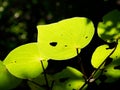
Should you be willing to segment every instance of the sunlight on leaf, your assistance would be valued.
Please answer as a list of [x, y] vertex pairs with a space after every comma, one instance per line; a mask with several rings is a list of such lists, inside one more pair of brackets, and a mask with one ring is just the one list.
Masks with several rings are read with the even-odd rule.
[[[68, 66], [67, 68], [58, 73], [51, 75], [47, 75], [49, 86], [51, 86], [53, 80], [54, 82], [52, 90], [79, 90], [80, 88], [85, 82], [84, 77], [83, 79], [83, 74], [81, 72], [76, 69], [72, 67], [70, 67]], [[32, 79], [32, 80], [42, 86], [40, 87], [31, 82], [28, 82], [29, 87], [30, 86], [32, 90], [46, 90], [45, 87], [46, 84], [45, 81], [44, 75], [40, 75], [40, 76], [34, 79]], [[86, 85], [83, 90], [88, 86]]]
[[[92, 58], [91, 63], [94, 68], [98, 68], [102, 63], [110, 54], [114, 49], [113, 47], [113, 49], [109, 49], [109, 46], [107, 45], [102, 45], [98, 47], [97, 47], [92, 56]], [[102, 68], [102, 67], [101, 66], [101, 68]]]
[[[41, 74], [37, 77], [29, 80], [28, 83], [29, 86], [31, 90], [46, 90], [47, 88], [46, 87], [46, 83], [44, 74], [43, 73]], [[51, 77], [52, 76], [47, 74], [47, 78], [49, 86], [50, 86], [52, 85], [52, 81], [55, 80]], [[35, 83], [34, 84], [34, 82], [35, 82]], [[36, 83], [37, 83], [37, 84], [36, 85]], [[40, 85], [37, 85], [38, 84]]]
[[77, 49], [80, 51], [77, 53], [80, 53], [81, 49], [88, 45], [90, 42], [93, 36], [94, 32], [94, 26], [91, 20], [88, 19], [83, 17], [75, 17], [73, 18], [62, 20], [58, 22], [50, 24], [44, 25], [39, 25], [37, 26], [38, 32], [38, 41], [39, 47], [42, 53], [41, 52], [42, 57], [48, 57], [52, 59], [59, 60], [63, 60], [71, 58], [76, 56], [77, 54], [76, 48]]
[[53, 90], [79, 90], [81, 87], [85, 82], [84, 77], [83, 79], [83, 74], [79, 71], [76, 69], [72, 67], [69, 67], [69, 66], [61, 72], [58, 73], [53, 76], [55, 80]]
[[103, 22], [99, 22], [98, 26], [97, 30], [98, 28], [98, 33], [99, 37], [108, 42], [112, 42], [116, 41], [116, 39], [120, 37], [120, 11], [116, 10], [114, 10], [110, 12], [103, 17]]
[[107, 66], [106, 65], [105, 72], [102, 74], [104, 74], [108, 77], [107, 78], [106, 82], [113, 82], [119, 79], [120, 79], [120, 41], [119, 39], [118, 45], [115, 51], [115, 52], [109, 57], [113, 59], [111, 63]]
[[22, 80], [15, 77], [8, 72], [5, 66], [1, 60], [0, 63], [0, 90], [8, 90], [12, 89], [16, 87], [20, 84]]
[[30, 44], [26, 44], [18, 47], [11, 51], [6, 58], [5, 57], [4, 63], [11, 74], [15, 75], [17, 77], [25, 79], [31, 78], [35, 78], [36, 77], [41, 73], [43, 72], [43, 70], [40, 60], [42, 60], [44, 65], [44, 68], [46, 68], [48, 64], [48, 62], [47, 61], [42, 59], [41, 55], [39, 54], [38, 45], [37, 43], [28, 43]]

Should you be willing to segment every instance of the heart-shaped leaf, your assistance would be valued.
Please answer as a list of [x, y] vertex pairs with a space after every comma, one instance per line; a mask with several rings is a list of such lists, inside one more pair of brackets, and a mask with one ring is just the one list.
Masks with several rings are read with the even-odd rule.
[[25, 79], [31, 78], [35, 78], [36, 77], [41, 73], [43, 72], [43, 67], [42, 69], [41, 61], [43, 62], [44, 68], [46, 68], [48, 64], [48, 62], [44, 59], [43, 61], [43, 59], [39, 53], [40, 51], [38, 49], [38, 44], [36, 43], [28, 43], [30, 44], [26, 44], [18, 47], [11, 51], [6, 58], [5, 57], [4, 63], [11, 74], [15, 75], [17, 77]]
[[[54, 81], [52, 88], [52, 90], [79, 90], [85, 82], [84, 77], [83, 79], [83, 74], [79, 71], [76, 69], [72, 67], [69, 67], [68, 65], [68, 67], [60, 72], [53, 75], [47, 75], [49, 86], [51, 86], [53, 81]], [[33, 81], [39, 84], [39, 86], [38, 86], [31, 82], [29, 82], [29, 84], [32, 90], [46, 90], [45, 87], [46, 83], [45, 80], [44, 75], [40, 75], [40, 76], [34, 79], [32, 79]], [[88, 86], [86, 85], [83, 90]], [[42, 87], [39, 87], [40, 86]]]
[[76, 69], [72, 67], [69, 67], [69, 66], [61, 72], [58, 73], [53, 76], [54, 78], [54, 82], [55, 80], [53, 90], [61, 90], [61, 88], [65, 90], [79, 90], [85, 82], [84, 77], [83, 79], [83, 74], [79, 71]]
[[0, 61], [0, 90], [10, 90], [16, 87], [20, 84], [22, 80], [15, 77], [9, 73], [2, 61]]
[[108, 42], [112, 42], [116, 41], [116, 39], [120, 37], [120, 11], [116, 10], [114, 10], [110, 12], [103, 17], [103, 22], [101, 22], [98, 24], [98, 28], [96, 29], [98, 29], [98, 33], [99, 37], [100, 37], [104, 40]]
[[[110, 54], [114, 49], [113, 47], [113, 49], [109, 49], [109, 46], [107, 45], [102, 45], [98, 47], [97, 47], [92, 56], [92, 58], [91, 63], [94, 68], [98, 68]], [[104, 66], [103, 64], [102, 66]], [[102, 68], [102, 67], [101, 66], [101, 68]]]
[[88, 45], [90, 42], [93, 36], [94, 32], [94, 26], [92, 22], [88, 18], [80, 17], [73, 17], [75, 18], [71, 18], [60, 21], [55, 23], [44, 25], [39, 25], [37, 26], [38, 32], [38, 39], [39, 49], [40, 47], [42, 57], [48, 57], [52, 59], [59, 60], [63, 60], [71, 58], [77, 55], [77, 50], [78, 48], [78, 53], [80, 53], [81, 49]]
[[118, 45], [115, 51], [110, 57], [111, 59], [112, 57], [112, 62], [108, 65], [105, 67], [105, 72], [103, 74], [107, 76], [106, 82], [110, 82], [108, 83], [113, 82], [114, 82], [119, 79], [120, 79], [120, 39], [118, 42]]

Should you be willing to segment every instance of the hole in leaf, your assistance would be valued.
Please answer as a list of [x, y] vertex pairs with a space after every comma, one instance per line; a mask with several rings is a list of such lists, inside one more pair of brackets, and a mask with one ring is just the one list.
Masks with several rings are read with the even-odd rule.
[[116, 66], [115, 65], [114, 69], [120, 69], [120, 65]]
[[70, 78], [62, 78], [58, 80], [61, 82], [64, 82]]
[[115, 57], [118, 58], [118, 56]]
[[110, 64], [113, 60], [112, 58], [107, 58], [106, 63], [105, 61], [105, 66]]
[[104, 72], [107, 72], [107, 70], [104, 70]]
[[67, 45], [64, 46], [67, 47]]
[[77, 89], [73, 89], [71, 90], [75, 90]]
[[50, 42], [51, 47], [52, 46], [56, 46], [57, 44], [57, 42]]
[[71, 86], [71, 84], [68, 85]]
[[89, 36], [84, 37], [87, 39], [88, 37]]

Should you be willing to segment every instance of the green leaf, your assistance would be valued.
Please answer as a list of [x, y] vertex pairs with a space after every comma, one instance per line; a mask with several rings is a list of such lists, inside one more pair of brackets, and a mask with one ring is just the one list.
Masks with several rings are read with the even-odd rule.
[[[94, 68], [98, 68], [110, 54], [114, 49], [113, 47], [113, 49], [109, 49], [109, 46], [107, 45], [102, 45], [98, 47], [97, 47], [92, 56], [92, 58], [91, 63]], [[102, 65], [101, 69], [103, 67]]]
[[12, 89], [16, 87], [20, 84], [22, 80], [15, 77], [9, 73], [2, 61], [0, 61], [0, 90], [8, 90]]
[[[29, 80], [28, 83], [29, 86], [31, 90], [47, 90], [45, 77], [43, 73], [41, 74], [37, 77]], [[51, 75], [45, 74], [47, 75], [47, 79], [49, 86], [49, 88], [52, 84], [52, 82], [54, 79], [55, 78], [51, 77]], [[36, 85], [36, 83], [37, 83], [37, 84]]]
[[77, 54], [77, 50], [78, 48], [78, 53], [80, 53], [81, 49], [88, 45], [90, 42], [93, 36], [94, 32], [94, 26], [92, 22], [88, 18], [80, 17], [75, 17], [73, 18], [65, 19], [55, 23], [44, 25], [39, 25], [37, 26], [38, 32], [38, 37], [39, 49], [40, 47], [42, 57], [48, 57], [52, 59], [59, 60], [63, 60], [71, 58], [76, 56]]
[[69, 66], [61, 72], [58, 73], [53, 76], [55, 82], [54, 83], [53, 90], [79, 90], [85, 82], [84, 77], [83, 79], [83, 74], [79, 71], [76, 69], [72, 67], [69, 67]]
[[[54, 81], [52, 90], [79, 90], [81, 86], [85, 83], [85, 81], [83, 77], [83, 74], [79, 71], [76, 69], [72, 67], [69, 67], [68, 65], [68, 67], [60, 72], [53, 75], [47, 75], [49, 86], [53, 85], [52, 84], [52, 81]], [[40, 76], [34, 79], [31, 80], [39, 84], [41, 87], [38, 86], [31, 82], [28, 83], [32, 90], [46, 90], [44, 86], [46, 85], [46, 84], [45, 80], [44, 75], [40, 75]], [[85, 86], [83, 90], [87, 87]]]
[[103, 74], [107, 76], [107, 78], [105, 82], [110, 82], [108, 83], [113, 82], [114, 82], [119, 79], [120, 79], [120, 41], [119, 39], [118, 45], [115, 51], [110, 57], [111, 59], [112, 57], [112, 62], [108, 65], [105, 67], [105, 72]]
[[103, 22], [99, 22], [98, 26], [97, 30], [98, 28], [98, 33], [99, 37], [100, 37], [104, 40], [108, 42], [112, 42], [116, 41], [116, 39], [120, 37], [120, 11], [119, 11], [115, 9], [115, 10], [112, 11], [107, 14], [103, 17]]
[[43, 69], [41, 63], [41, 59], [44, 65], [44, 68], [46, 68], [48, 64], [48, 62], [44, 59], [43, 59], [39, 53], [38, 46], [38, 44], [36, 43], [28, 43], [30, 44], [26, 44], [18, 47], [11, 51], [6, 58], [5, 57], [4, 63], [6, 66], [6, 67], [9, 71], [9, 72], [17, 77], [25, 79], [31, 78], [35, 78], [36, 77], [41, 73], [43, 72]]

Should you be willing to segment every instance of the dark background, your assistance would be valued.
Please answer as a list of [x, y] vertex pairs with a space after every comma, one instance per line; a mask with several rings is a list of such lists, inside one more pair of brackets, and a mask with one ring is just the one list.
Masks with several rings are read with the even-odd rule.
[[[0, 59], [3, 60], [11, 50], [23, 44], [24, 44], [37, 41], [37, 31], [36, 26], [40, 24], [46, 24], [58, 21], [62, 19], [69, 18], [77, 16], [82, 17], [86, 17], [90, 19], [94, 22], [95, 27], [97, 27], [98, 21], [102, 21], [102, 17], [107, 13], [115, 9], [116, 9], [120, 10], [119, 5], [120, 7], [120, 0], [0, 0]], [[102, 41], [97, 35], [97, 33], [95, 33], [95, 34], [92, 41], [91, 42], [87, 47], [83, 49], [79, 56], [82, 58], [82, 62], [84, 69], [83, 73], [84, 71], [86, 74], [86, 76], [89, 76], [93, 69], [90, 63], [91, 56], [94, 51], [96, 47], [107, 42]], [[60, 71], [65, 67], [68, 65], [72, 66], [82, 71], [80, 67], [79, 60], [73, 60], [77, 58], [77, 57], [74, 58], [68, 61], [54, 61], [50, 60], [49, 62], [49, 66], [47, 70], [47, 73], [55, 73]], [[113, 88], [117, 87], [118, 82], [111, 85], [109, 84], [104, 84], [100, 86], [96, 86], [95, 84], [90, 85], [90, 88], [96, 87], [98, 89], [102, 88], [104, 90], [108, 90], [106, 89], [113, 90]], [[16, 90], [19, 88], [22, 90], [29, 90], [27, 86], [26, 87], [26, 82], [23, 82]], [[114, 89], [114, 90], [118, 90], [119, 89]], [[57, 71], [55, 68], [57, 67]], [[54, 65], [56, 65], [57, 62], [57, 66]]]

